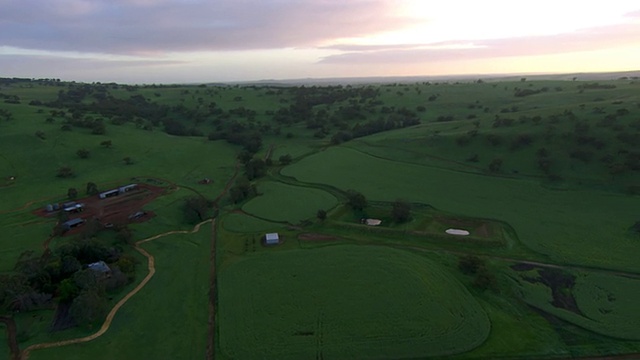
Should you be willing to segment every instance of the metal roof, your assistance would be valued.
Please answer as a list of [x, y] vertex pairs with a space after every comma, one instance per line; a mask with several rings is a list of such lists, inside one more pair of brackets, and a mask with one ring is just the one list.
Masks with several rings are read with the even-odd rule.
[[79, 224], [84, 222], [85, 221], [81, 218], [76, 218], [69, 220], [62, 224], [65, 225], [71, 226], [74, 225]]
[[92, 270], [104, 273], [107, 272], [112, 271], [104, 261], [97, 261], [99, 262], [92, 263], [87, 265], [88, 268]]

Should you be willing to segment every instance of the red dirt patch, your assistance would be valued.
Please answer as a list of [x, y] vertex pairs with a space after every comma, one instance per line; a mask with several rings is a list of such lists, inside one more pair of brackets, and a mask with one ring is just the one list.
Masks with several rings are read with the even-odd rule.
[[[137, 189], [115, 196], [103, 199], [96, 195], [74, 200], [77, 203], [84, 205], [83, 211], [69, 214], [69, 219], [80, 218], [86, 220], [91, 219], [95, 219], [104, 226], [114, 226], [147, 221], [155, 215], [153, 212], [146, 211], [142, 214], [134, 215], [143, 210], [142, 207], [154, 200], [165, 192], [167, 188], [146, 184], [138, 184]], [[40, 209], [33, 212], [35, 215], [49, 218], [56, 217], [61, 210], [48, 212], [46, 209]], [[82, 231], [83, 224], [65, 233], [66, 234], [74, 234]]]

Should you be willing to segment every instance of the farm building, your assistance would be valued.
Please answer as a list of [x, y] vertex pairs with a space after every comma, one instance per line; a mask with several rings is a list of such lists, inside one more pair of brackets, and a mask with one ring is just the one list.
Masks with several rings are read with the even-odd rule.
[[113, 189], [100, 193], [99, 196], [102, 200], [103, 199], [119, 195], [119, 189]]
[[265, 236], [265, 245], [276, 245], [280, 243], [280, 239], [278, 233], [267, 233]]
[[66, 212], [71, 213], [75, 213], [82, 212], [84, 208], [84, 204], [78, 203], [73, 203], [75, 204], [68, 206], [66, 206], [62, 209]]
[[115, 189], [113, 189], [100, 193], [99, 196], [102, 199], [119, 195], [130, 191], [135, 190], [138, 188], [138, 184], [128, 184], [130, 185], [121, 186]]
[[136, 184], [131, 184], [123, 186], [122, 186], [118, 188], [118, 193], [121, 194], [137, 189], [138, 185]]
[[97, 272], [106, 273], [111, 272], [111, 270], [107, 264], [103, 261], [97, 261], [99, 262], [92, 263], [87, 265], [87, 268]]
[[84, 220], [81, 218], [77, 218], [66, 221], [61, 226], [61, 227], [66, 230], [69, 230], [78, 226], [79, 226], [84, 223]]

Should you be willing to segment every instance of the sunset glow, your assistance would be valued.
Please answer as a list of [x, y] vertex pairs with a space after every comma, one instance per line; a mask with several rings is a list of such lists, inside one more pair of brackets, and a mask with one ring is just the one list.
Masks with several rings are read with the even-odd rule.
[[343, 2], [325, 0], [287, 1], [228, 0], [214, 1], [73, 0], [57, 1], [31, 0], [22, 1], [0, 0], [0, 65], [2, 76], [53, 77], [84, 81], [152, 82], [195, 82], [325, 77], [468, 74], [598, 71], [635, 70], [640, 59], [640, 5], [635, 1], [586, 2], [574, 1], [557, 1], [517, 2], [505, 0], [429, 2], [417, 0], [362, 0]]

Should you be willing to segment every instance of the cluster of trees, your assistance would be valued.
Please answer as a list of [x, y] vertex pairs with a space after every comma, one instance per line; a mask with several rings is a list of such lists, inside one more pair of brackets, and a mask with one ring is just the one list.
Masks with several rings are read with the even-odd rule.
[[[54, 301], [70, 308], [71, 324], [89, 324], [99, 319], [105, 314], [108, 294], [118, 291], [124, 286], [134, 280], [137, 261], [134, 257], [124, 254], [120, 247], [107, 245], [97, 240], [84, 240], [76, 239], [62, 245], [51, 252], [47, 252], [41, 257], [34, 256], [33, 252], [26, 252], [22, 254], [16, 265], [13, 273], [0, 275], [0, 305], [3, 311], [29, 311], [50, 307]], [[86, 268], [86, 265], [99, 261], [107, 262], [111, 272], [107, 274]]]
[[364, 123], [357, 123], [348, 131], [340, 131], [333, 135], [331, 139], [331, 144], [339, 144], [348, 141], [352, 139], [366, 136], [381, 132], [412, 126], [420, 124], [420, 119], [413, 117], [395, 117], [391, 116], [386, 120], [381, 119], [368, 121]]
[[[392, 208], [389, 214], [393, 222], [399, 223], [403, 223], [411, 219], [411, 204], [406, 201], [398, 199], [392, 203]], [[365, 196], [361, 193], [352, 189], [346, 190], [347, 204], [348, 206], [357, 211], [363, 211], [368, 206], [368, 202]], [[326, 216], [326, 212], [322, 210], [318, 212], [317, 217], [323, 221]]]
[[472, 282], [473, 286], [483, 290], [489, 289], [497, 292], [499, 290], [497, 281], [495, 277], [487, 267], [484, 260], [474, 255], [467, 255], [459, 258], [458, 267], [463, 274], [473, 276], [474, 278]]
[[0, 109], [0, 119], [2, 119], [6, 121], [9, 121], [13, 119], [13, 113], [6, 109]]
[[183, 211], [186, 221], [190, 223], [198, 223], [213, 216], [213, 202], [209, 200], [202, 196], [192, 196], [185, 199], [183, 206]]
[[229, 190], [230, 199], [234, 204], [239, 203], [246, 200], [256, 196], [258, 193], [256, 185], [251, 183], [248, 179], [243, 177], [236, 180], [233, 186]]

